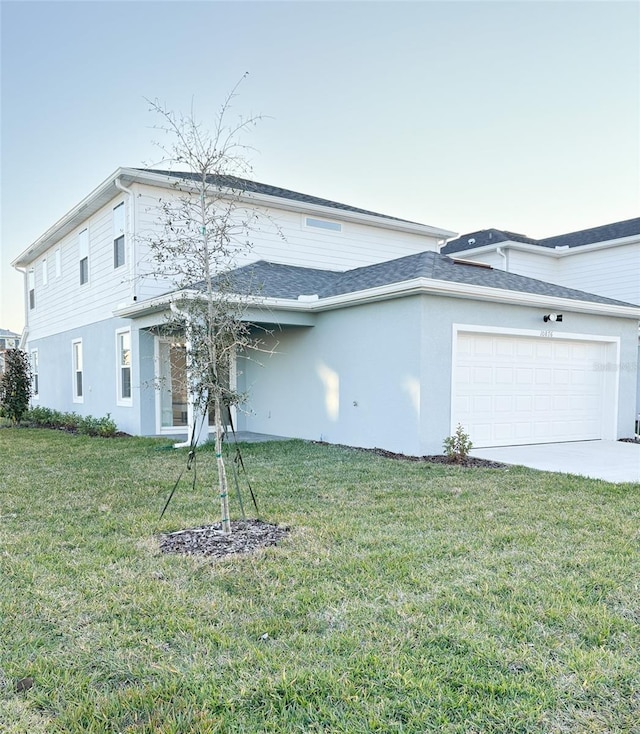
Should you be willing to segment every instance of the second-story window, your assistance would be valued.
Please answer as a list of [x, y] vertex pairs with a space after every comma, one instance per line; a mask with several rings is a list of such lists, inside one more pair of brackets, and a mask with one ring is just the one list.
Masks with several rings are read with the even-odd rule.
[[79, 261], [80, 283], [82, 285], [87, 283], [89, 279], [89, 243], [88, 228], [79, 233]]
[[35, 272], [32, 267], [28, 272], [28, 288], [29, 306], [30, 311], [35, 308]]
[[114, 269], [121, 267], [125, 264], [125, 237], [124, 233], [125, 227], [125, 209], [124, 202], [123, 202], [113, 209], [113, 228], [114, 226], [113, 236], [114, 248], [113, 246], [114, 262]]

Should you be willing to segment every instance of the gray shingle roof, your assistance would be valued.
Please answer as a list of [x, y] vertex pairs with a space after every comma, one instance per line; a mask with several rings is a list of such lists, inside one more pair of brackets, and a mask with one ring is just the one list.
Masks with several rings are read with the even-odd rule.
[[441, 250], [441, 254], [452, 254], [466, 250], [473, 249], [489, 245], [497, 245], [503, 242], [510, 241], [521, 242], [529, 244], [539, 244], [536, 240], [517, 233], [494, 229], [488, 229], [462, 235], [456, 239], [448, 242]]
[[640, 217], [623, 221], [556, 236], [549, 237], [539, 240], [538, 244], [548, 247], [566, 246], [575, 247], [627, 237], [640, 234]]
[[390, 284], [403, 282], [417, 278], [424, 278], [546, 296], [605, 304], [627, 306], [631, 304], [496, 269], [458, 262], [451, 258], [434, 252], [424, 252], [385, 262], [341, 272], [319, 270], [259, 261], [235, 270], [229, 276], [235, 292], [260, 295], [271, 298], [296, 299], [301, 295], [317, 295], [322, 298], [356, 292]]
[[520, 234], [494, 229], [488, 229], [463, 235], [456, 239], [449, 242], [440, 250], [444, 254], [451, 254], [490, 245], [494, 245], [507, 241], [518, 242], [552, 248], [565, 246], [576, 247], [613, 240], [640, 234], [640, 217], [587, 229], [541, 239], [534, 239]]
[[[241, 192], [256, 193], [304, 203], [317, 205], [343, 211], [368, 215], [405, 223], [414, 224], [418, 223], [368, 210], [278, 187], [234, 176], [212, 176], [208, 177], [208, 182], [215, 186], [234, 189]], [[136, 170], [168, 176], [180, 180], [197, 180], [198, 176], [192, 172], [181, 172], [155, 169], [137, 168]]]

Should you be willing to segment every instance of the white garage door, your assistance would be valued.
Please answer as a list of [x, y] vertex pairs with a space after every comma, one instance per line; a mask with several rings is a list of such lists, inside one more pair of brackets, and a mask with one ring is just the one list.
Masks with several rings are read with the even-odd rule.
[[604, 370], [597, 366], [605, 363], [605, 343], [597, 342], [460, 332], [458, 336], [453, 376], [453, 410], [454, 426], [461, 422], [476, 447], [597, 439], [603, 436], [603, 413], [605, 409], [605, 387]]

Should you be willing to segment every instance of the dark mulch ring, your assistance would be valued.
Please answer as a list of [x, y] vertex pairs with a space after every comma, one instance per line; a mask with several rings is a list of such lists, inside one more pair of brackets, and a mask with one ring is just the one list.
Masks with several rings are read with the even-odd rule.
[[258, 520], [231, 521], [232, 532], [228, 535], [222, 532], [220, 523], [213, 525], [177, 531], [160, 535], [160, 550], [164, 553], [171, 553], [221, 558], [231, 555], [255, 552], [259, 549], [275, 545], [290, 533], [290, 529]]
[[[381, 457], [409, 461], [440, 464], [472, 468], [508, 469], [509, 465], [499, 462], [468, 456], [464, 461], [460, 462], [452, 461], [448, 456], [444, 455], [416, 456], [397, 453], [378, 448], [371, 449], [339, 445], [339, 447], [356, 451], [374, 454]], [[311, 442], [321, 445], [331, 445], [325, 442]]]

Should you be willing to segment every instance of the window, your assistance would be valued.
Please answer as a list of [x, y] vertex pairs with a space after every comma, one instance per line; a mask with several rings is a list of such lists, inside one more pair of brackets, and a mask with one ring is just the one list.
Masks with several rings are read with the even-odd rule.
[[33, 397], [38, 397], [39, 393], [39, 376], [38, 353], [38, 349], [31, 350], [31, 360], [32, 382], [32, 393]]
[[55, 276], [56, 278], [60, 277], [61, 273], [61, 252], [60, 248], [59, 248], [55, 250]]
[[311, 227], [340, 232], [342, 231], [342, 227], [341, 223], [332, 221], [314, 218], [310, 217], [305, 217], [305, 224], [307, 227]]
[[28, 281], [29, 303], [29, 309], [32, 310], [35, 308], [35, 272], [33, 268], [28, 271]]
[[88, 228], [79, 233], [79, 249], [80, 283], [82, 285], [87, 283], [89, 278], [89, 245]]
[[73, 380], [73, 398], [74, 402], [83, 402], [83, 350], [82, 339], [72, 341]]
[[114, 257], [114, 269], [121, 267], [125, 264], [125, 238], [124, 234], [125, 224], [125, 207], [124, 202], [113, 209], [114, 245], [113, 251]]
[[123, 405], [131, 405], [132, 399], [131, 376], [131, 334], [130, 330], [121, 330], [116, 332], [117, 375], [117, 403]]
[[48, 282], [48, 275], [47, 258], [42, 259], [42, 282], [43, 286], [46, 286]]

